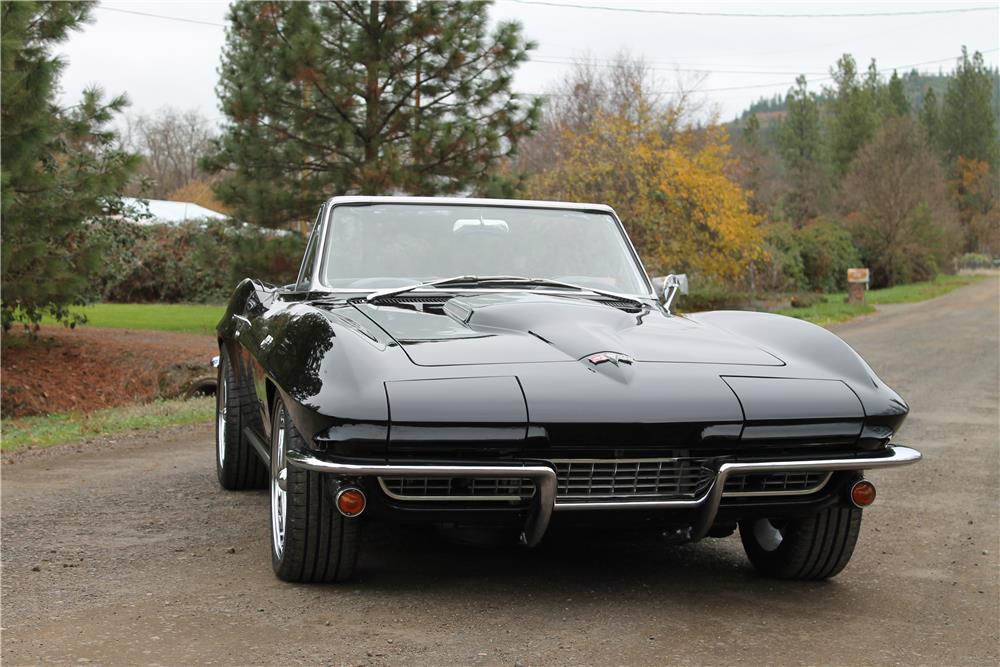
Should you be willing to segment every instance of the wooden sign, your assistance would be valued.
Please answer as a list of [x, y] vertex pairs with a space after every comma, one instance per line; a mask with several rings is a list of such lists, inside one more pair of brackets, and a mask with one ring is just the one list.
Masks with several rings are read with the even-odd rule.
[[847, 279], [848, 283], [861, 283], [868, 284], [869, 282], [870, 273], [868, 268], [849, 268], [847, 271]]

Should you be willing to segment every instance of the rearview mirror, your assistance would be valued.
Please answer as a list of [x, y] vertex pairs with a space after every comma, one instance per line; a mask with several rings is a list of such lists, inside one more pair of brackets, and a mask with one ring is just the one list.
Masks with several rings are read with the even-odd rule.
[[453, 233], [509, 233], [509, 226], [506, 221], [498, 219], [486, 219], [478, 218], [476, 219], [459, 219], [454, 222], [452, 230]]
[[664, 302], [668, 309], [677, 293], [687, 295], [689, 291], [689, 284], [687, 274], [670, 274], [666, 276], [656, 277], [652, 278], [652, 283], [657, 296]]

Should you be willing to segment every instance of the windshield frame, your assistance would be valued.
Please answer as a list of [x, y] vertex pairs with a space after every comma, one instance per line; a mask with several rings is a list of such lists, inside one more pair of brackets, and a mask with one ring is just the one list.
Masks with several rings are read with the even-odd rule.
[[[310, 291], [349, 294], [365, 294], [377, 291], [377, 288], [339, 288], [323, 284], [322, 279], [329, 245], [327, 237], [332, 224], [332, 217], [336, 209], [343, 206], [367, 206], [381, 204], [422, 206], [439, 205], [477, 207], [553, 209], [605, 214], [610, 216], [623, 240], [627, 251], [633, 262], [642, 286], [648, 289], [646, 293], [621, 292], [625, 296], [657, 300], [655, 291], [643, 264], [617, 213], [606, 205], [525, 200], [510, 200], [440, 197], [334, 197], [325, 203], [321, 222], [322, 226], [317, 246], [314, 250], [316, 254], [310, 282]], [[538, 293], [580, 293], [571, 289], [525, 287], [521, 288], [477, 286], [470, 288], [454, 288], [464, 291], [530, 291]]]

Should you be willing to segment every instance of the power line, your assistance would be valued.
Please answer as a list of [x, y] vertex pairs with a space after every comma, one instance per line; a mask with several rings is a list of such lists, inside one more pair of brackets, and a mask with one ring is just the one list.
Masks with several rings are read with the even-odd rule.
[[135, 15], [175, 21], [180, 22], [218, 27], [225, 27], [224, 24], [206, 21], [158, 14], [133, 10], [103, 6], [99, 6], [95, 9], [107, 11]]
[[[646, 69], [657, 71], [682, 72], [709, 74], [734, 74], [773, 75], [796, 76], [801, 74], [814, 75], [827, 74], [824, 72], [744, 70], [712, 69], [708, 66], [703, 67], [693, 66], [684, 66], [680, 63], [675, 64], [667, 63], [654, 63], [644, 64]], [[590, 65], [607, 68], [614, 68], [617, 64], [613, 61], [601, 61], [586, 57], [579, 59], [563, 56], [548, 56], [530, 57], [528, 62], [543, 64], [560, 65], [574, 65], [578, 63], [585, 65]]]
[[[542, 0], [508, 0], [517, 3], [588, 9], [605, 9], [615, 11], [631, 11], [645, 13], [771, 17], [783, 16], [788, 17], [831, 17], [836, 15], [791, 15], [735, 14], [692, 12], [677, 10], [648, 10], [618, 7], [609, 7], [555, 3]], [[650, 67], [650, 69], [708, 74], [752, 74], [763, 75], [802, 74], [811, 75], [826, 74], [819, 72], [792, 72], [737, 70], [716, 70], [705, 68], [678, 68], [668, 67]], [[112, 7], [99, 6], [95, 9], [134, 15], [208, 26], [225, 28], [224, 24], [187, 18]], [[703, 93], [720, 92], [791, 86], [796, 82], [786, 82], [738, 86], [698, 90]], [[950, 10], [932, 10], [891, 14], [857, 14], [857, 16], [902, 15], [918, 14], [951, 13], [997, 9], [997, 7], [980, 7], [976, 8], [958, 8]], [[547, 56], [532, 59], [529, 61], [547, 64], [573, 65], [577, 61], [565, 56]], [[900, 66], [892, 69], [902, 69], [946, 62], [954, 58], [946, 58], [937, 60]], [[551, 95], [538, 93], [523, 93], [526, 95], [543, 97]], [[817, 82], [830, 81], [833, 77], [825, 77]], [[1000, 49], [989, 49], [980, 53], [990, 53]], [[600, 66], [613, 66], [613, 61], [604, 61], [611, 63]], [[555, 59], [567, 59], [561, 63]], [[659, 91], [665, 93], [680, 91]], [[848, 16], [847, 13], [836, 16]]]
[[[651, 91], [655, 94], [675, 94], [683, 92], [696, 93], [704, 93], [727, 92], [767, 88], [790, 87], [797, 83], [793, 82], [746, 85], [706, 89], [693, 89], [689, 91], [675, 90], [667, 90]], [[938, 64], [953, 61], [958, 58], [953, 57], [908, 64], [887, 68], [880, 68], [880, 71], [893, 70], [899, 71], [927, 65]], [[565, 97], [569, 94], [554, 93], [520, 93], [530, 97]], [[832, 76], [826, 76], [819, 79], [814, 79], [811, 83], [823, 83], [834, 80]], [[987, 49], [979, 52], [983, 54], [1000, 51], [1000, 48]]]
[[552, 2], [544, 0], [507, 0], [520, 4], [552, 7], [566, 9], [581, 9], [643, 14], [683, 16], [746, 18], [855, 18], [913, 16], [967, 13], [985, 11], [997, 11], [997, 6], [984, 6], [928, 10], [907, 10], [895, 12], [835, 13], [817, 13], [813, 14], [795, 13], [762, 13], [689, 10], [654, 9], [614, 6], [592, 5]]

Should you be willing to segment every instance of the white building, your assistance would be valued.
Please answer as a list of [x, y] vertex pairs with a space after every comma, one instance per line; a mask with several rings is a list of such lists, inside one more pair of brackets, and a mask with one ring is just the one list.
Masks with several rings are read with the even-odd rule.
[[144, 225], [157, 224], [180, 224], [188, 221], [209, 219], [216, 220], [224, 220], [230, 217], [226, 215], [206, 208], [194, 203], [152, 199], [147, 200], [136, 198], [124, 197], [122, 201], [126, 207], [135, 208], [142, 211], [147, 210], [152, 217], [143, 217], [132, 221], [138, 224]]

